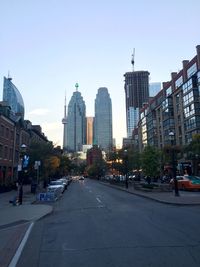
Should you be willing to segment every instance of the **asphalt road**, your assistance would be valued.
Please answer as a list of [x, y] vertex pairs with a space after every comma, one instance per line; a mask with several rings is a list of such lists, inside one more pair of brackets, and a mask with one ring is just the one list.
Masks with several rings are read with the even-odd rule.
[[77, 181], [72, 183], [67, 191], [59, 201], [55, 203], [54, 212], [50, 215], [35, 223], [17, 266], [22, 267], [111, 267], [144, 267], [148, 266], [159, 267], [195, 267], [200, 266], [200, 216], [199, 207], [174, 206], [159, 203], [129, 194], [103, 185], [97, 182], [85, 179], [85, 181]]

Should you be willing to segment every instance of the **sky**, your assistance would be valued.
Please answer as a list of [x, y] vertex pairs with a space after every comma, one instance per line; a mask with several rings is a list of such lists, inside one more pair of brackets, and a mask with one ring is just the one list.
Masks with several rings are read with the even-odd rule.
[[3, 86], [3, 76], [7, 77], [9, 72], [13, 82], [20, 92], [24, 100], [25, 108], [25, 119], [29, 120], [34, 124], [40, 124], [45, 135], [56, 145], [63, 145], [63, 130], [62, 119], [64, 115], [64, 103], [65, 95], [68, 104], [75, 89], [75, 84], [79, 83], [79, 89], [86, 104], [86, 116], [94, 116], [94, 101], [99, 87], [107, 87], [112, 101], [113, 123], [113, 136], [116, 140], [117, 147], [122, 145], [122, 137], [126, 137], [126, 121], [124, 83], [124, 73], [132, 71], [131, 56], [135, 47], [135, 70], [148, 70], [150, 74], [150, 82], [165, 82], [169, 80], [171, 72], [182, 70], [182, 59], [192, 59], [196, 54], [196, 45], [200, 44], [200, 22], [199, 18], [200, 0], [185, 1], [179, 0], [162, 1], [158, 0], [142, 0], [138, 1], [130, 0], [55, 0], [0, 0], [0, 7], [1, 11], [0, 22], [0, 100], [2, 100]]

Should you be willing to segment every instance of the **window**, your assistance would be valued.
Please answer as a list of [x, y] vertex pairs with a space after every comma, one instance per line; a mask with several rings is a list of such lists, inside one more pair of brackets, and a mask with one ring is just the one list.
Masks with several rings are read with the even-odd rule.
[[179, 77], [175, 82], [175, 86], [176, 88], [180, 87], [183, 83], [183, 76]]
[[191, 118], [186, 121], [185, 126], [186, 130], [189, 130], [196, 127], [196, 121], [195, 116]]
[[4, 129], [5, 129], [4, 125], [1, 125], [0, 134], [3, 138], [4, 136]]
[[192, 89], [193, 85], [192, 84], [192, 79], [189, 79], [183, 86], [183, 94], [187, 93], [188, 91]]
[[196, 74], [197, 69], [197, 65], [195, 62], [187, 71], [187, 77], [190, 78], [195, 72]]
[[166, 89], [166, 96], [168, 96], [172, 94], [172, 87], [170, 85], [170, 87]]
[[194, 114], [195, 112], [194, 108], [194, 104], [191, 104], [191, 105], [185, 108], [184, 109], [184, 113], [186, 118]]
[[184, 106], [185, 106], [194, 101], [194, 97], [193, 92], [192, 90], [191, 92], [183, 97], [183, 102]]
[[3, 146], [4, 145], [0, 144], [0, 158], [3, 158]]
[[4, 158], [7, 159], [8, 157], [8, 148], [9, 147], [5, 146], [4, 151]]
[[6, 128], [6, 137], [8, 140], [9, 136], [9, 128]]

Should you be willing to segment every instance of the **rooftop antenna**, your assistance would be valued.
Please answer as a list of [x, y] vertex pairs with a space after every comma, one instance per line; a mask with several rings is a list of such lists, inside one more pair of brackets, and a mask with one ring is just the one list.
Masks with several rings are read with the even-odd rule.
[[76, 89], [76, 93], [78, 90], [79, 84], [77, 83], [75, 85]]
[[135, 59], [134, 61], [135, 57], [135, 49], [134, 47], [133, 51], [131, 63], [132, 65], [132, 69], [134, 73], [134, 67]]
[[65, 96], [64, 109], [64, 118], [66, 118], [66, 90], [65, 92]]
[[10, 75], [10, 71], [8, 69], [8, 80], [12, 80], [11, 76]]

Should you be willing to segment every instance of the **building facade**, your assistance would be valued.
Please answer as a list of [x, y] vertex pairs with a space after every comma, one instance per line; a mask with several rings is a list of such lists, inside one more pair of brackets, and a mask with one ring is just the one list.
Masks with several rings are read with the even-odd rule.
[[102, 87], [98, 89], [98, 92], [95, 101], [95, 108], [94, 129], [94, 144], [99, 146], [102, 150], [107, 151], [108, 151], [112, 148], [113, 144], [112, 122], [112, 104], [110, 96], [108, 92], [108, 88]]
[[[169, 133], [172, 131], [175, 135], [175, 145], [182, 146], [189, 144], [192, 140], [192, 136], [197, 133], [200, 133], [200, 44], [196, 48], [197, 53], [195, 57], [190, 60], [185, 60], [182, 62], [183, 68], [177, 73], [175, 72], [171, 73], [171, 81], [162, 83], [162, 89], [141, 111], [140, 121], [138, 125], [139, 129], [139, 142], [140, 150], [144, 149], [145, 144], [153, 145], [161, 148], [171, 143]], [[145, 124], [146, 132], [143, 131]], [[147, 142], [145, 141], [147, 135]]]
[[66, 97], [65, 97], [64, 112], [64, 118], [62, 119], [63, 127], [64, 125], [63, 134], [63, 150], [64, 152], [67, 151], [67, 120], [66, 105]]
[[13, 185], [17, 181], [18, 177], [18, 166], [20, 162], [20, 155], [22, 144], [28, 147], [31, 142], [49, 142], [46, 136], [42, 133], [40, 125], [32, 125], [30, 121], [24, 119], [24, 103], [21, 95], [16, 86], [12, 83], [11, 78], [4, 78], [3, 89], [3, 101], [0, 102], [0, 187], [3, 187]]
[[135, 127], [136, 129], [139, 119], [139, 110], [143, 107], [143, 103], [147, 103], [149, 100], [149, 72], [147, 71], [131, 71], [133, 72], [128, 72], [124, 74], [125, 80], [124, 88], [125, 90], [126, 112], [127, 137], [131, 137], [133, 131]]
[[86, 117], [86, 144], [88, 145], [92, 145], [93, 143], [93, 125], [94, 117]]
[[69, 152], [74, 152], [81, 151], [84, 144], [86, 144], [86, 108], [85, 103], [80, 93], [77, 88], [75, 92], [74, 92], [68, 105], [67, 122], [67, 145], [66, 150]]

